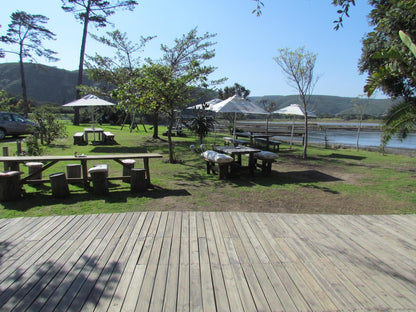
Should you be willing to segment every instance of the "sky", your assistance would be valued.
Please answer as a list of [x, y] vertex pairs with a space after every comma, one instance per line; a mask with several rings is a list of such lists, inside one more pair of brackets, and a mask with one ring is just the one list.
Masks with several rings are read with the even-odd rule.
[[[363, 95], [366, 75], [359, 75], [358, 63], [361, 53], [362, 39], [366, 33], [371, 31], [367, 17], [371, 9], [365, 0], [357, 1], [357, 6], [350, 8], [350, 18], [345, 19], [343, 28], [335, 32], [333, 21], [337, 19], [337, 8], [332, 5], [330, 0], [264, 0], [263, 14], [259, 17], [252, 13], [256, 3], [250, 0], [140, 0], [134, 11], [118, 11], [108, 19], [115, 25], [98, 29], [90, 25], [89, 32], [100, 35], [116, 29], [126, 33], [130, 41], [138, 41], [141, 36], [158, 36], [148, 43], [141, 54], [142, 58], [160, 59], [162, 53], [160, 49], [161, 44], [173, 46], [175, 38], [179, 38], [197, 26], [199, 35], [209, 32], [217, 34], [214, 40], [216, 55], [208, 64], [217, 67], [211, 79], [229, 78], [220, 88], [238, 83], [251, 90], [251, 96], [277, 95], [290, 95], [298, 93], [288, 82], [281, 69], [273, 59], [281, 48], [288, 48], [292, 50], [302, 47], [317, 55], [315, 74], [319, 79], [314, 89], [313, 94], [355, 97]], [[56, 34], [56, 41], [44, 41], [44, 46], [58, 52], [59, 61], [51, 63], [39, 58], [36, 62], [75, 71], [78, 67], [82, 32], [82, 26], [71, 13], [65, 13], [61, 8], [61, 0], [20, 0], [8, 1], [2, 0], [0, 15], [0, 34], [4, 35], [10, 20], [10, 16], [14, 11], [22, 10], [32, 14], [41, 14], [50, 18], [46, 27]], [[111, 56], [115, 53], [90, 37], [87, 41], [86, 54]], [[17, 61], [16, 57], [9, 54], [0, 63]]]

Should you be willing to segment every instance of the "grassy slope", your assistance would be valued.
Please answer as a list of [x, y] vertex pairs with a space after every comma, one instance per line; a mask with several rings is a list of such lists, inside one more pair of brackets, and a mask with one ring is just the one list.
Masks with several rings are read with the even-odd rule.
[[[70, 185], [71, 196], [65, 199], [56, 199], [52, 197], [50, 187], [46, 184], [42, 187], [24, 186], [26, 193], [20, 201], [0, 204], [0, 217], [40, 216], [72, 214], [120, 212], [150, 210], [229, 210], [310, 213], [376, 214], [381, 213], [416, 213], [416, 177], [414, 172], [416, 163], [414, 158], [396, 155], [383, 155], [373, 152], [346, 150], [330, 150], [317, 147], [309, 147], [310, 160], [305, 161], [300, 159], [301, 149], [298, 145], [293, 151], [286, 150], [287, 145], [283, 145], [279, 160], [273, 167], [273, 173], [268, 177], [263, 177], [257, 174], [253, 179], [245, 175], [229, 180], [219, 180], [215, 175], [206, 175], [204, 163], [198, 153], [192, 153], [188, 145], [196, 143], [196, 137], [189, 135], [184, 138], [174, 138], [176, 155], [180, 162], [176, 164], [167, 164], [167, 143], [151, 139], [151, 132], [145, 133], [142, 128], [131, 133], [126, 127], [122, 132], [118, 126], [103, 125], [104, 129], [115, 133], [118, 145], [106, 146], [72, 146], [72, 134], [82, 130], [84, 126], [77, 127], [68, 126], [68, 137], [45, 149], [45, 154], [68, 155], [76, 151], [80, 154], [111, 153], [158, 152], [164, 155], [163, 159], [150, 160], [151, 177], [154, 188], [142, 194], [130, 194], [129, 184], [119, 181], [111, 181], [110, 196], [101, 197], [88, 193], [79, 186]], [[45, 172], [43, 176], [65, 170], [65, 162], [54, 165]], [[121, 166], [110, 160], [110, 175], [121, 175]], [[206, 143], [222, 144], [221, 139], [222, 135], [211, 135]], [[13, 154], [16, 149], [16, 143], [2, 143], [2, 146], [9, 146], [9, 153]], [[27, 169], [22, 165], [21, 170]]]

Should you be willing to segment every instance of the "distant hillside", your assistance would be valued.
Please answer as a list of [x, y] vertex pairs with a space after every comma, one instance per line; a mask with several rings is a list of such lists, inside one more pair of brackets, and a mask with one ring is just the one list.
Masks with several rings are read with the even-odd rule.
[[[36, 64], [26, 63], [25, 66], [25, 73], [28, 98], [40, 102], [44, 102], [59, 105], [69, 102], [75, 99], [75, 89], [77, 78], [77, 71], [70, 71], [54, 67]], [[0, 65], [0, 89], [3, 89], [17, 97], [21, 97], [21, 85], [19, 63], [4, 63]], [[87, 78], [86, 83], [91, 85], [91, 83]]]
[[[54, 105], [61, 105], [75, 99], [75, 89], [77, 77], [77, 71], [70, 71], [49, 66], [27, 63], [25, 68], [28, 96], [30, 99], [40, 103], [50, 103]], [[356, 114], [354, 110], [354, 101], [361, 103], [367, 100], [363, 99], [344, 97], [318, 95], [314, 95], [311, 99], [311, 110], [321, 116], [347, 115]], [[0, 65], [0, 89], [4, 89], [15, 96], [21, 98], [21, 87], [19, 65], [18, 63], [4, 63]], [[297, 95], [283, 96], [271, 95], [260, 97], [250, 97], [253, 101], [266, 100], [269, 102], [276, 102], [279, 108], [286, 106], [293, 103], [300, 103], [299, 99]], [[380, 116], [386, 113], [388, 109], [392, 104], [391, 100], [370, 100], [366, 113], [369, 115]], [[86, 85], [91, 85], [94, 83], [85, 78]], [[200, 101], [209, 100], [209, 98], [201, 98]], [[214, 94], [212, 91], [208, 93]]]
[[[368, 100], [349, 97], [343, 97], [320, 95], [314, 95], [311, 97], [310, 110], [322, 116], [328, 115], [337, 116], [357, 114], [354, 109], [354, 103], [363, 104]], [[366, 110], [366, 114], [374, 116], [381, 116], [386, 113], [393, 103], [390, 99], [372, 99], [371, 98]], [[273, 102], [277, 103], [278, 108], [284, 107], [291, 104], [296, 103], [300, 104], [301, 102], [298, 95], [282, 96], [278, 96], [270, 95], [272, 96], [254, 97], [250, 97], [250, 99], [256, 102], [262, 100], [266, 100], [269, 102]]]

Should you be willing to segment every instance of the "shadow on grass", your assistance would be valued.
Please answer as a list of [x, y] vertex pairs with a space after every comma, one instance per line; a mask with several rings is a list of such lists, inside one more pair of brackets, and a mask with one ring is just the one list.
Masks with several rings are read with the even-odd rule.
[[331, 154], [325, 157], [331, 158], [342, 159], [359, 160], [363, 160], [367, 158], [362, 156], [349, 155], [334, 153]]
[[35, 192], [26, 193], [21, 199], [15, 201], [5, 202], [2, 203], [5, 209], [20, 211], [26, 211], [35, 207], [59, 205], [73, 205], [81, 202], [97, 200], [105, 200], [105, 203], [123, 203], [127, 202], [128, 198], [144, 197], [145, 198], [157, 199], [166, 197], [179, 196], [188, 196], [192, 195], [185, 189], [168, 189], [156, 186], [153, 186], [144, 192], [134, 193], [131, 192], [129, 187], [122, 187], [110, 188], [108, 195], [99, 195], [82, 190], [71, 190], [69, 196], [64, 198], [55, 198], [51, 193]]
[[112, 145], [110, 146], [95, 146], [91, 151], [91, 152], [98, 153], [110, 154], [119, 153], [144, 153], [148, 152], [148, 148], [145, 146], [139, 146], [133, 147], [135, 146], [128, 146]]

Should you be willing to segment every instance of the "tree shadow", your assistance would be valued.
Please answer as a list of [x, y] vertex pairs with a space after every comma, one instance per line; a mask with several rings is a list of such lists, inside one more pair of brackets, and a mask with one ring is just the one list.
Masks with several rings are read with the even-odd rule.
[[36, 265], [28, 268], [17, 267], [2, 283], [9, 287], [3, 287], [0, 297], [0, 310], [11, 310], [22, 311], [26, 310], [35, 311], [45, 310], [50, 311], [54, 310], [59, 311], [81, 311], [87, 304], [96, 307], [100, 299], [106, 299], [110, 302], [123, 270], [117, 261], [112, 261], [107, 263], [102, 261], [102, 256], [90, 256], [84, 255], [71, 261], [64, 260], [71, 260], [70, 248], [57, 261], [51, 261], [37, 262]]
[[127, 202], [128, 198], [136, 197], [140, 197], [156, 199], [161, 198], [175, 196], [190, 196], [191, 194], [185, 189], [168, 189], [153, 185], [144, 192], [132, 193], [129, 185], [123, 186], [117, 185], [117, 187], [110, 189], [108, 194], [102, 195], [94, 194], [92, 190], [86, 191], [80, 188], [79, 190], [71, 190], [70, 195], [64, 198], [55, 198], [52, 194], [41, 192], [32, 192], [24, 194], [18, 201], [1, 202], [5, 209], [20, 211], [26, 211], [36, 207], [59, 205], [74, 205], [81, 202], [96, 200], [103, 200], [107, 203], [123, 203]]
[[349, 155], [334, 153], [331, 154], [324, 157], [330, 158], [341, 159], [359, 160], [363, 160], [367, 158], [366, 157], [353, 155]]

